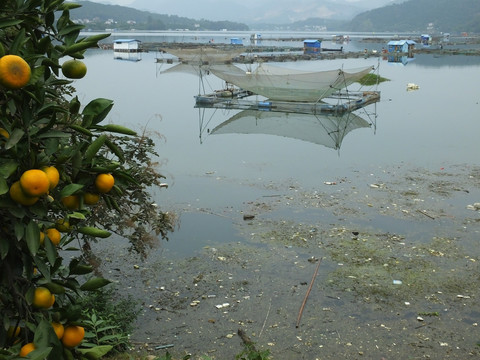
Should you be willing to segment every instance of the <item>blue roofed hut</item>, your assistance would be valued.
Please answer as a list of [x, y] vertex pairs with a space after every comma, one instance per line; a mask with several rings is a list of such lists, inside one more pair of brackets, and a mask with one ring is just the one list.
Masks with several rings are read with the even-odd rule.
[[305, 40], [304, 41], [304, 53], [307, 54], [312, 54], [319, 53], [321, 50], [321, 41], [316, 39], [307, 39]]
[[388, 52], [391, 53], [408, 53], [412, 52], [415, 46], [416, 42], [412, 40], [396, 40], [388, 42]]

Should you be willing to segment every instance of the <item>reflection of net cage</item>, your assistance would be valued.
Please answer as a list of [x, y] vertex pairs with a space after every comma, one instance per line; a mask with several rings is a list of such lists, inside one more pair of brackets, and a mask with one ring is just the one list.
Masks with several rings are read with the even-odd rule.
[[344, 137], [353, 130], [361, 128], [368, 128], [372, 125], [360, 116], [350, 112], [341, 115], [327, 114], [307, 114], [293, 113], [267, 112], [255, 110], [244, 110], [212, 129], [209, 134], [262, 134], [280, 136], [309, 142], [313, 143], [337, 150], [340, 149]]

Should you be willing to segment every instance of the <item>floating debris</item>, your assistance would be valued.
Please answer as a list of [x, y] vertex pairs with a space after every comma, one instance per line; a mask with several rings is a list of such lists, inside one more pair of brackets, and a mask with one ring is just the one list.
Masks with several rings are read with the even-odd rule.
[[467, 207], [465, 207], [469, 210], [478, 211], [480, 210], [480, 203], [477, 202], [472, 205], [467, 205]]
[[165, 349], [174, 347], [174, 344], [167, 344], [165, 345], [156, 346], [155, 348], [156, 350]]
[[225, 308], [230, 306], [230, 304], [228, 303], [222, 303], [224, 304], [215, 305], [216, 308], [219, 309]]
[[408, 83], [407, 86], [407, 91], [413, 90], [417, 90], [419, 89], [419, 85], [418, 85], [414, 83]]

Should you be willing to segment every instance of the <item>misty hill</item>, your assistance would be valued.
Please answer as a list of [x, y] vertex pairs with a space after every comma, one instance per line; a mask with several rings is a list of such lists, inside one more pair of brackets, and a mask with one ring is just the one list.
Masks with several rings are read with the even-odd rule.
[[[231, 0], [227, 1], [221, 0], [209, 0], [195, 1], [179, 0], [175, 1], [169, 0], [134, 0], [131, 5], [136, 8], [159, 13], [175, 14], [198, 19], [203, 18], [213, 20], [227, 20], [245, 23], [251, 27], [267, 24], [274, 25], [286, 25], [298, 21], [302, 21], [308, 18], [319, 18], [333, 20], [350, 20], [357, 14], [392, 3], [394, 0], [364, 0], [359, 1], [345, 0], [298, 0], [294, 1], [288, 0]], [[395, 0], [397, 2], [406, 0]]]
[[[263, 23], [255, 25], [255, 30], [316, 31], [320, 30], [339, 31], [384, 32], [443, 32], [458, 33], [463, 32], [480, 33], [480, 0], [411, 0], [404, 2], [397, 0], [386, 6], [377, 9], [366, 11], [352, 18], [344, 20], [327, 17], [307, 17], [302, 20], [289, 22], [282, 24]], [[71, 12], [72, 19], [85, 25], [87, 29], [98, 30], [104, 30], [108, 28], [123, 30], [135, 29], [140, 30], [171, 30], [180, 29], [217, 31], [224, 29], [236, 31], [249, 31], [249, 26], [240, 22], [224, 21], [217, 21], [202, 19], [198, 20], [176, 15], [159, 14], [122, 6], [101, 4], [89, 1], [78, 1], [83, 6]]]
[[83, 6], [76, 9], [71, 12], [71, 17], [74, 21], [84, 24], [87, 29], [98, 30], [104, 30], [107, 28], [114, 28], [120, 30], [128, 30], [132, 29], [143, 30], [161, 30], [178, 29], [201, 30], [208, 30], [215, 31], [225, 29], [241, 31], [248, 31], [248, 26], [244, 24], [228, 21], [223, 21], [197, 20], [175, 15], [160, 14], [143, 11], [128, 7], [116, 5], [108, 5], [87, 1], [76, 1]]
[[404, 3], [391, 5], [368, 11], [358, 15], [352, 20], [348, 26], [348, 30], [353, 31], [397, 32], [408, 31], [416, 31], [421, 32], [426, 31], [459, 33], [461, 32], [480, 33], [480, 0], [411, 0]]

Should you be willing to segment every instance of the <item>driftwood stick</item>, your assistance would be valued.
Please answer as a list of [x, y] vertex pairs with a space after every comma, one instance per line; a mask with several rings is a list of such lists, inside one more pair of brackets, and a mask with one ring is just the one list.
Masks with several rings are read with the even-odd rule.
[[430, 219], [434, 219], [436, 218], [426, 213], [426, 211], [422, 210], [417, 210], [418, 212], [430, 218]]
[[303, 312], [305, 306], [310, 292], [312, 288], [317, 274], [321, 263], [321, 259], [319, 259], [318, 263], [312, 277], [310, 284], [308, 288], [301, 306], [299, 311], [296, 324], [296, 328], [298, 328], [300, 323], [300, 322]]
[[272, 302], [270, 298], [270, 302], [268, 310], [265, 318], [260, 332], [258, 337], [260, 337], [261, 336], [266, 324], [271, 308]]

